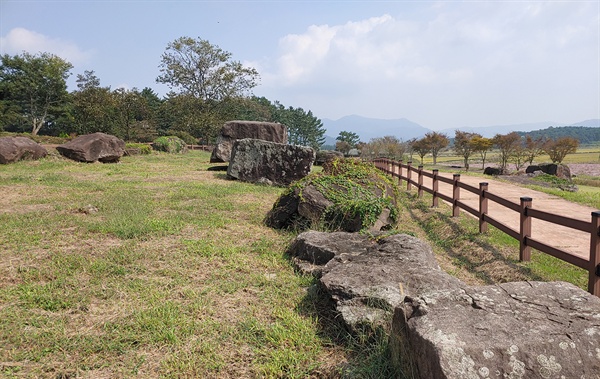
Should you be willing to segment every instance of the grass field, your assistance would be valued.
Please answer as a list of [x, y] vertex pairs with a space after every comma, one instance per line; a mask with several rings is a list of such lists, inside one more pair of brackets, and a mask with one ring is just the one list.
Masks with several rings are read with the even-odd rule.
[[[383, 378], [399, 376], [391, 370], [385, 338], [367, 341], [349, 335], [322, 311], [325, 306], [312, 288], [315, 279], [296, 274], [284, 251], [296, 234], [267, 229], [261, 222], [283, 189], [228, 181], [223, 173], [207, 171], [209, 153], [193, 151], [185, 155], [154, 154], [126, 157], [118, 164], [84, 164], [70, 161], [54, 154], [42, 160], [0, 166], [0, 377], [15, 378], [130, 378], [253, 378], [299, 378], [314, 377]], [[411, 194], [403, 194], [400, 230], [430, 241], [444, 269], [471, 284], [484, 284], [514, 280], [570, 280], [582, 286], [581, 273], [562, 262], [546, 256], [526, 264], [516, 261], [515, 242], [498, 232], [478, 235], [475, 221], [467, 217], [451, 219], [447, 208], [432, 209]]]

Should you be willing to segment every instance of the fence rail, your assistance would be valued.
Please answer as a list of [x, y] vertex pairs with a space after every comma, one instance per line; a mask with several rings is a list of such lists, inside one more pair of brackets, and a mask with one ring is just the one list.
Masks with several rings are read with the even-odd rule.
[[[404, 181], [409, 192], [414, 185], [420, 198], [425, 191], [433, 196], [432, 206], [437, 208], [439, 199], [446, 201], [452, 205], [452, 216], [458, 216], [461, 209], [469, 213], [479, 219], [479, 233], [487, 232], [488, 223], [520, 242], [520, 261], [530, 261], [532, 248], [589, 271], [588, 290], [591, 294], [600, 297], [600, 211], [591, 212], [591, 222], [584, 221], [532, 208], [532, 199], [528, 197], [520, 197], [520, 203], [516, 203], [489, 192], [487, 182], [479, 183], [479, 188], [460, 182], [460, 174], [454, 174], [452, 179], [438, 175], [439, 171], [435, 169], [430, 172], [423, 170], [423, 166], [414, 167], [410, 161], [406, 164], [384, 158], [373, 160], [375, 167], [398, 179], [399, 186]], [[586, 259], [532, 238], [532, 219], [537, 219], [583, 232], [589, 234], [590, 244], [589, 257]], [[519, 230], [513, 229], [494, 218], [488, 212], [488, 201], [492, 201], [502, 206], [520, 214]], [[460, 200], [460, 188], [479, 197], [479, 209], [475, 209]], [[439, 182], [452, 185], [452, 196], [439, 192]], [[432, 188], [426, 187], [423, 183], [423, 177], [432, 178]], [[416, 174], [416, 181], [413, 174]]]

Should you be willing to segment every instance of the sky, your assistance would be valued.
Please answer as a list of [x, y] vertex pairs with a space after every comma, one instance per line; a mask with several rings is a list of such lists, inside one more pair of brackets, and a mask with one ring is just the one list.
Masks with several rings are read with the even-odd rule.
[[59, 56], [73, 64], [68, 88], [74, 91], [76, 75], [93, 69], [102, 86], [133, 88], [150, 87], [161, 96], [167, 93], [169, 87], [156, 83], [161, 57], [169, 43], [182, 36], [204, 39], [232, 54], [232, 59], [257, 70], [262, 78], [253, 93], [292, 107], [312, 111], [316, 117], [335, 120], [348, 115], [385, 119], [406, 118], [432, 130], [451, 128], [520, 124], [545, 121], [566, 124], [600, 117], [600, 1], [303, 1], [91, 0], [0, 0], [0, 54], [10, 54], [48, 52]]

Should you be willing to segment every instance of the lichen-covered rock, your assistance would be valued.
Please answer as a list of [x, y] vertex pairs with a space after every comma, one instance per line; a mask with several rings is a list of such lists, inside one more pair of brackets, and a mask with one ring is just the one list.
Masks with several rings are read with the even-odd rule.
[[278, 143], [287, 144], [287, 127], [279, 123], [252, 121], [229, 121], [224, 124], [217, 138], [217, 142], [212, 152], [210, 160], [211, 163], [226, 162], [230, 162], [234, 141], [242, 139], [256, 139]]
[[118, 162], [125, 152], [125, 142], [117, 137], [100, 132], [91, 134], [79, 136], [68, 142], [56, 147], [57, 151], [62, 155], [70, 159], [81, 162], [94, 162], [111, 163]]
[[0, 164], [8, 164], [27, 159], [36, 160], [45, 157], [48, 153], [45, 148], [29, 138], [20, 136], [14, 137], [4, 137], [0, 138]]
[[403, 306], [397, 308], [394, 316], [393, 333], [401, 339], [407, 340], [421, 378], [446, 378], [450, 379], [477, 378], [597, 378], [600, 373], [600, 299], [568, 283], [560, 282], [514, 282], [480, 287], [464, 287], [457, 290], [427, 294], [420, 296], [407, 298]]
[[313, 274], [319, 277], [319, 283], [327, 297], [333, 301], [335, 308], [350, 331], [360, 330], [365, 326], [374, 327], [389, 324], [395, 308], [403, 304], [405, 296], [419, 296], [426, 293], [459, 289], [461, 282], [442, 271], [437, 263], [430, 247], [415, 237], [399, 234], [379, 239], [375, 241], [364, 235], [353, 233], [340, 232], [330, 233], [310, 231], [299, 234], [287, 251], [299, 269]]
[[230, 163], [227, 172], [228, 176], [239, 180], [253, 183], [262, 182], [269, 182], [275, 185], [285, 186], [306, 176], [310, 172], [314, 159], [314, 150], [307, 147], [283, 144], [254, 139], [241, 139], [234, 142]]

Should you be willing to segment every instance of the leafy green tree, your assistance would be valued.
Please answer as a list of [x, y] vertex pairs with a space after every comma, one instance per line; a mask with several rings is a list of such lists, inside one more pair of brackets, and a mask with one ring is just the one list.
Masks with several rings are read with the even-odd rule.
[[3, 103], [2, 110], [5, 115], [3, 118], [7, 120], [14, 120], [17, 115], [27, 121], [31, 128], [32, 135], [36, 135], [41, 128], [59, 118], [66, 110], [68, 95], [66, 81], [73, 66], [68, 62], [57, 56], [47, 53], [42, 53], [34, 55], [25, 52], [21, 55], [11, 56], [6, 54], [1, 57], [0, 72], [0, 97]]
[[471, 143], [473, 151], [479, 153], [482, 161], [482, 170], [485, 166], [487, 154], [492, 148], [494, 144], [492, 139], [480, 136], [476, 136], [471, 139]]
[[385, 136], [371, 139], [364, 149], [364, 156], [381, 157], [385, 157], [394, 160], [402, 160], [408, 146], [395, 136]]
[[77, 90], [72, 93], [73, 110], [75, 122], [73, 131], [79, 134], [87, 134], [97, 132], [114, 133], [115, 103], [109, 87], [101, 87], [99, 78], [95, 75], [94, 71], [84, 71], [84, 74], [77, 74]]
[[531, 135], [525, 135], [525, 142], [524, 147], [526, 155], [526, 160], [531, 166], [535, 157], [543, 153], [543, 146], [545, 141], [544, 137], [538, 137], [534, 139]]
[[417, 140], [412, 143], [412, 151], [416, 153], [420, 157], [420, 161], [422, 165], [423, 164], [424, 158], [427, 154], [431, 152], [431, 146], [429, 142], [426, 138], [422, 138]]
[[254, 68], [244, 67], [240, 62], [231, 60], [232, 54], [223, 50], [203, 39], [194, 39], [190, 37], [180, 37], [167, 45], [166, 51], [161, 58], [160, 70], [161, 74], [156, 81], [165, 84], [182, 94], [190, 95], [199, 99], [218, 101], [230, 97], [242, 96], [248, 94], [250, 90], [256, 86], [259, 79], [259, 74]]
[[424, 138], [425, 142], [428, 146], [433, 158], [433, 164], [435, 165], [437, 162], [437, 157], [440, 151], [448, 145], [450, 141], [446, 135], [442, 133], [434, 132], [426, 133]]
[[508, 162], [512, 157], [516, 150], [520, 146], [521, 142], [521, 138], [519, 134], [515, 132], [510, 133], [505, 135], [497, 134], [493, 137], [493, 141], [495, 146], [499, 149], [500, 153], [500, 168], [502, 171], [506, 171], [508, 164]]
[[274, 113], [274, 121], [279, 122], [287, 126], [288, 132], [288, 143], [295, 145], [307, 146], [319, 151], [325, 140], [324, 135], [326, 131], [323, 126], [322, 121], [313, 115], [311, 110], [307, 112], [304, 109], [291, 107], [285, 108], [280, 104], [276, 102], [276, 110]]
[[359, 135], [353, 132], [345, 131], [340, 131], [339, 135], [336, 138], [336, 140], [342, 142], [346, 142], [350, 147], [350, 149], [355, 148], [356, 148], [359, 142], [360, 142], [360, 138]]
[[467, 171], [469, 170], [469, 159], [471, 155], [476, 151], [472, 142], [475, 137], [482, 137], [480, 134], [476, 133], [463, 132], [458, 130], [455, 131], [454, 146], [454, 151], [459, 155], [463, 157], [464, 161], [464, 166]]
[[579, 145], [579, 141], [572, 137], [561, 137], [554, 140], [549, 140], [544, 143], [543, 148], [544, 152], [549, 155], [552, 162], [557, 164], [561, 164], [564, 159], [568, 154], [575, 153]]
[[352, 148], [350, 144], [348, 142], [344, 141], [337, 141], [335, 146], [335, 150], [340, 152], [344, 154], [344, 155], [348, 155], [349, 152]]

